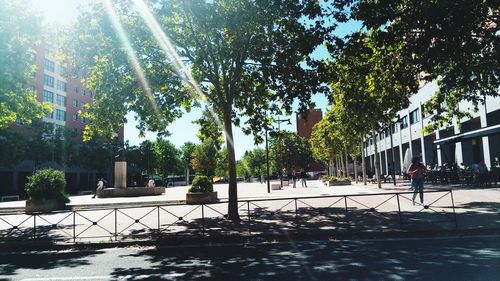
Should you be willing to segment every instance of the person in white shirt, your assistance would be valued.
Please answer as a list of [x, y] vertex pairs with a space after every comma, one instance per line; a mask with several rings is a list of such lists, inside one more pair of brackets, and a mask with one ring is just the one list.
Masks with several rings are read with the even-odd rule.
[[153, 179], [150, 179], [148, 182], [147, 187], [150, 188], [154, 188], [155, 187], [155, 183]]

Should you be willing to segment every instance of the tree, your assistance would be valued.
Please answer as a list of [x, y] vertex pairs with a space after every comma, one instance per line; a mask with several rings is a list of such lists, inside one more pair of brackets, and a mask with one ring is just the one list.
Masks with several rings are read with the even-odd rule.
[[[86, 116], [91, 122], [84, 136], [89, 137], [96, 133], [109, 135], [122, 125], [126, 111], [134, 111], [138, 114], [139, 128], [165, 132], [166, 125], [181, 114], [180, 106], [188, 108], [193, 105], [193, 99], [201, 100], [222, 117], [228, 154], [229, 186], [228, 218], [238, 220], [236, 174], [236, 164], [232, 124], [240, 125], [240, 116], [244, 115], [248, 117], [243, 130], [248, 133], [253, 132], [257, 141], [262, 141], [261, 125], [267, 113], [283, 109], [290, 113], [294, 99], [300, 99], [303, 112], [311, 105], [310, 94], [328, 90], [321, 82], [318, 70], [322, 64], [309, 56], [323, 41], [330, 30], [322, 20], [323, 6], [317, 1], [287, 0], [283, 1], [203, 0], [150, 0], [147, 7], [142, 1], [134, 1], [136, 7], [130, 7], [128, 1], [97, 3], [77, 20], [79, 24], [72, 33], [78, 36], [69, 41], [80, 60], [82, 68], [88, 71], [87, 85], [96, 90], [95, 101]], [[120, 32], [113, 32], [113, 25]], [[128, 32], [124, 38], [123, 30]], [[185, 71], [187, 65], [190, 71]]]
[[[497, 97], [500, 84], [499, 68], [500, 47], [500, 10], [498, 0], [482, 0], [478, 1], [458, 0], [417, 1], [411, 0], [388, 0], [382, 1], [366, 0], [337, 1], [349, 6], [352, 19], [362, 21], [367, 28], [376, 29], [383, 36], [385, 41], [391, 44], [404, 44], [406, 47], [404, 51], [405, 55], [412, 58], [411, 64], [417, 66], [425, 81], [437, 81], [439, 90], [430, 101], [425, 104], [425, 111], [434, 114], [431, 118], [435, 121], [428, 129], [433, 130], [451, 123], [455, 119], [470, 115], [471, 110], [478, 111], [478, 105], [483, 104], [487, 96]], [[472, 108], [460, 108], [459, 104], [463, 101], [472, 102]]]
[[193, 173], [193, 168], [191, 163], [192, 161], [194, 149], [197, 148], [195, 144], [191, 142], [185, 142], [181, 148], [182, 153], [181, 156], [181, 162], [186, 172], [186, 183], [189, 184], [189, 175]]
[[191, 162], [194, 170], [203, 174], [210, 177], [215, 174], [215, 170], [217, 163], [217, 152], [218, 152], [216, 148], [215, 143], [212, 139], [208, 139], [208, 140], [201, 144], [195, 147], [193, 153]]
[[270, 159], [281, 175], [283, 172], [289, 174], [294, 170], [300, 169], [307, 170], [309, 169], [309, 164], [313, 161], [312, 153], [307, 140], [294, 133], [286, 131], [280, 131], [273, 135], [270, 140]]
[[221, 177], [228, 178], [229, 174], [228, 167], [227, 150], [228, 149], [224, 147], [218, 151], [217, 154], [216, 164], [215, 175]]
[[28, 146], [28, 139], [25, 135], [21, 134], [8, 130], [2, 130], [0, 133], [0, 158], [1, 160], [0, 164], [10, 168], [25, 159], [26, 154]]
[[28, 85], [28, 81], [33, 79], [35, 55], [34, 49], [39, 41], [41, 32], [40, 19], [35, 13], [28, 8], [30, 6], [24, 1], [0, 1], [0, 13], [3, 17], [0, 21], [0, 118], [0, 129], [5, 128], [18, 120], [24, 123], [31, 123], [32, 120], [41, 118], [46, 114], [50, 112], [51, 108], [48, 104], [44, 104], [37, 101], [36, 94]]
[[200, 126], [197, 136], [201, 142], [205, 142], [208, 138], [209, 139], [213, 140], [217, 150], [221, 150], [224, 139], [222, 133], [222, 127], [220, 122], [221, 118], [216, 115], [216, 114], [206, 107], [203, 111], [202, 116], [197, 120], [192, 122]]
[[245, 153], [243, 160], [246, 162], [251, 175], [262, 175], [266, 174], [266, 161], [265, 150], [261, 148], [256, 148], [251, 151], [248, 151], [248, 153]]
[[179, 156], [180, 152], [171, 142], [165, 139], [159, 139], [156, 140], [153, 144], [154, 154], [155, 167], [157, 167], [158, 173], [165, 177], [169, 175], [175, 175], [181, 173], [182, 167], [181, 160]]
[[[341, 51], [333, 54], [333, 61], [329, 66], [333, 78], [330, 84], [332, 91], [330, 99], [333, 105], [331, 118], [336, 125], [334, 125], [342, 147], [347, 150], [345, 146], [354, 141], [345, 137], [352, 135], [358, 138], [354, 140], [356, 144], [360, 143], [359, 139], [367, 135], [371, 131], [375, 148], [376, 163], [378, 163], [377, 143], [375, 135], [383, 126], [395, 118], [395, 114], [400, 110], [407, 107], [409, 103], [409, 97], [418, 90], [418, 69], [411, 62], [411, 58], [405, 55], [405, 45], [401, 43], [389, 44], [380, 38], [380, 33], [373, 30], [367, 33], [359, 31], [351, 36]], [[378, 165], [375, 165], [375, 173], [378, 180], [379, 188], [381, 187]]]

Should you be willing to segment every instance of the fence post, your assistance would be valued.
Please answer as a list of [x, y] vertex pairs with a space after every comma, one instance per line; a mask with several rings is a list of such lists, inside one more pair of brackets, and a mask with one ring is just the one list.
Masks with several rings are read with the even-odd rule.
[[158, 235], [160, 234], [161, 230], [160, 214], [160, 206], [157, 206], [157, 214], [158, 230]]
[[247, 211], [248, 221], [247, 219], [248, 225], [248, 234], [251, 235], [251, 222], [250, 207], [250, 201], [247, 201]]
[[348, 220], [348, 211], [347, 200], [347, 196], [344, 196], [345, 208], [345, 213], [346, 211], [345, 217], [346, 215], [346, 220]]
[[117, 234], [118, 236], [117, 229], [117, 208], [114, 209], [115, 215], [115, 232], [114, 237], [115, 235], [115, 241], [117, 241]]
[[402, 224], [402, 218], [400, 204], [399, 195], [397, 192], [396, 195], [398, 207], [399, 223]]
[[455, 229], [458, 230], [458, 226], [456, 214], [455, 210], [454, 201], [452, 190], [448, 191], [450, 192], [452, 203], [453, 214], [454, 214]]
[[202, 210], [202, 235], [204, 238], [205, 234], [205, 224], [204, 209], [204, 204], [201, 204]]
[[36, 214], [33, 214], [34, 221], [33, 222], [33, 239], [36, 239]]
[[73, 211], [73, 243], [76, 243], [76, 211]]
[[297, 198], [294, 198], [295, 204], [295, 214], [296, 228], [299, 228], [298, 215], [298, 209], [297, 202]]

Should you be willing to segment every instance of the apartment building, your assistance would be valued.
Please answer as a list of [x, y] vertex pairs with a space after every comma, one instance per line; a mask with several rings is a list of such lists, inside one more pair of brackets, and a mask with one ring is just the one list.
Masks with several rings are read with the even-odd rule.
[[[461, 110], [472, 112], [472, 118], [468, 119], [457, 120], [453, 126], [442, 128], [429, 134], [423, 133], [423, 128], [429, 124], [431, 116], [422, 114], [423, 104], [439, 89], [435, 83], [427, 83], [414, 95], [410, 99], [410, 106], [398, 112], [399, 120], [393, 124], [392, 128], [388, 128], [376, 135], [379, 157], [379, 165], [382, 174], [389, 174], [392, 167], [393, 153], [394, 155], [394, 166], [396, 174], [400, 174], [406, 167], [406, 163], [413, 156], [420, 156], [425, 164], [431, 166], [441, 166], [445, 164], [462, 163], [466, 166], [477, 163], [484, 162], [490, 169], [496, 158], [500, 158], [500, 98], [487, 97], [485, 104], [480, 106], [478, 112], [473, 113], [473, 108], [470, 103], [462, 102], [459, 106]], [[375, 151], [372, 138], [366, 138], [364, 147], [368, 169], [374, 171]]]
[[[37, 94], [38, 100], [52, 104], [54, 108], [53, 112], [43, 117], [44, 122], [54, 125], [52, 133], [46, 135], [48, 139], [56, 136], [56, 129], [69, 128], [75, 131], [76, 137], [67, 141], [82, 142], [83, 131], [88, 121], [81, 114], [85, 109], [86, 104], [91, 104], [94, 97], [94, 92], [85, 87], [82, 83], [82, 74], [72, 70], [65, 64], [60, 62], [47, 44], [39, 44], [36, 49], [35, 62], [36, 70], [33, 74], [33, 80], [28, 83]], [[25, 160], [13, 167], [5, 167], [0, 164], [0, 180], [3, 184], [0, 188], [0, 194], [22, 194], [26, 179], [35, 169], [36, 162], [32, 160]], [[73, 167], [61, 167], [56, 163], [40, 163], [41, 167], [52, 167], [65, 171], [69, 191], [87, 190], [93, 187], [94, 183], [92, 179], [96, 177], [95, 171], [86, 171], [82, 169]], [[17, 132], [29, 134], [31, 130], [31, 126], [17, 123], [10, 127]], [[116, 135], [118, 141], [123, 143], [125, 129], [121, 128]]]

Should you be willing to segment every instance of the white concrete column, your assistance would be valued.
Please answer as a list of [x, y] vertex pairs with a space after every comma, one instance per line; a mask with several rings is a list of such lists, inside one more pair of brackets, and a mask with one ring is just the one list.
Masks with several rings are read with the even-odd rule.
[[412, 158], [414, 157], [413, 153], [412, 140], [412, 127], [410, 114], [410, 110], [408, 108], [407, 111], [407, 116], [409, 135], [409, 144], [410, 154]]
[[[463, 163], [463, 159], [462, 146], [461, 142], [458, 142], [454, 145], [456, 145], [455, 152], [455, 160], [457, 164]], [[460, 129], [457, 123], [455, 123], [454, 126], [454, 133], [455, 135], [460, 134]]]
[[384, 134], [384, 145], [385, 151], [384, 149], [385, 157], [385, 162], [386, 174], [389, 174], [389, 169], [388, 165], [389, 161], [387, 153], [388, 148], [387, 141], [385, 137], [385, 132]]
[[[436, 150], [437, 148], [437, 154], [438, 166], [442, 166], [442, 162], [441, 149], [440, 151], [441, 147], [440, 145], [437, 145]], [[436, 140], [439, 140], [440, 138], [439, 129], [435, 131], [435, 136]]]
[[399, 131], [399, 148], [400, 164], [400, 168], [402, 172], [403, 166], [403, 160], [404, 162], [403, 156], [402, 143], [403, 145], [401, 127], [401, 123], [398, 123]]
[[427, 163], [426, 162], [425, 143], [424, 126], [423, 116], [424, 117], [422, 110], [422, 102], [419, 102], [419, 109], [421, 129], [421, 144], [422, 158], [422, 162], [425, 164], [429, 164]]
[[[491, 159], [489, 143], [489, 139], [486, 135], [486, 137], [482, 137], [483, 153], [485, 165], [489, 168], [487, 169], [491, 169]], [[480, 115], [481, 128], [484, 128], [488, 126], [487, 121], [487, 108], [486, 101], [484, 105], [485, 106], [480, 107], [479, 113]]]

